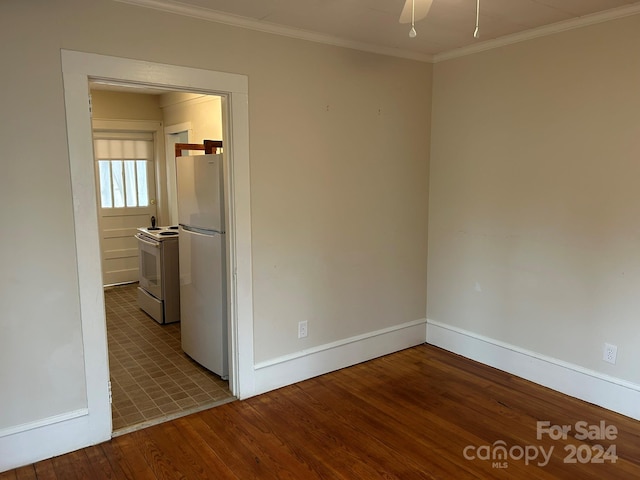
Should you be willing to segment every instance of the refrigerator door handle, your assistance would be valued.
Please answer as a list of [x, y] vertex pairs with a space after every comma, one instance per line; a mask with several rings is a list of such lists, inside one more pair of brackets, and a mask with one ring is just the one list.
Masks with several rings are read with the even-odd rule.
[[187, 225], [183, 224], [179, 224], [180, 227], [186, 231], [197, 234], [204, 235], [208, 235], [223, 234], [226, 232], [222, 231], [212, 230], [208, 229], [204, 229]]

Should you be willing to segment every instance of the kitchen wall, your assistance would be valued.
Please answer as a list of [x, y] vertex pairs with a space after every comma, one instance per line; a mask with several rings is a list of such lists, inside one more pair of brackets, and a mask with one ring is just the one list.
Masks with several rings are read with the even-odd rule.
[[191, 143], [202, 143], [204, 139], [211, 140], [222, 140], [222, 122], [221, 97], [217, 96], [184, 93], [182, 92], [169, 92], [171, 93], [162, 94], [159, 99], [160, 106], [163, 112], [164, 123], [166, 127], [186, 122], [191, 122], [193, 127]]
[[[587, 374], [640, 391], [640, 192], [637, 184], [640, 177], [640, 63], [636, 48], [640, 41], [640, 16], [634, 16], [533, 40], [435, 64], [434, 75], [429, 230], [428, 286], [428, 319], [472, 337], [516, 349]], [[616, 366], [602, 361], [604, 342], [619, 346]], [[586, 391], [585, 384], [569, 385], [563, 387]], [[502, 368], [509, 369], [509, 363], [495, 359]]]
[[156, 95], [145, 94], [122, 91], [112, 91], [99, 89], [95, 89], [91, 91], [92, 99], [92, 110], [93, 118], [100, 119], [127, 120], [152, 120], [163, 121], [163, 111], [160, 104], [160, 98]]
[[[61, 48], [248, 75], [249, 83], [250, 147], [253, 268], [255, 360], [261, 362], [425, 318], [429, 141], [432, 67], [428, 64], [291, 39], [178, 16], [107, 0], [56, 0], [27, 2], [7, 0], [0, 2], [0, 60], [4, 66], [0, 91], [3, 154], [0, 196], [4, 205], [0, 219], [13, 233], [2, 236], [0, 290], [2, 345], [0, 354], [0, 466], [13, 461], [1, 452], [22, 431], [55, 422], [56, 439], [62, 439], [68, 414], [87, 407], [71, 188], [60, 53]], [[45, 446], [31, 442], [19, 448], [37, 457], [62, 442]], [[303, 340], [296, 339], [299, 320], [309, 321], [309, 336]]]

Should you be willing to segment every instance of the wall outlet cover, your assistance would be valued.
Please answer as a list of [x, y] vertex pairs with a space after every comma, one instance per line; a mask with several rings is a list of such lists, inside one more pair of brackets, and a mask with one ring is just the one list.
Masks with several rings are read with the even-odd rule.
[[300, 321], [298, 325], [298, 338], [303, 338], [307, 337], [308, 331], [308, 326], [307, 321]]
[[616, 363], [617, 355], [617, 346], [611, 344], [605, 343], [604, 347], [603, 356], [603, 360], [609, 363], [614, 364]]

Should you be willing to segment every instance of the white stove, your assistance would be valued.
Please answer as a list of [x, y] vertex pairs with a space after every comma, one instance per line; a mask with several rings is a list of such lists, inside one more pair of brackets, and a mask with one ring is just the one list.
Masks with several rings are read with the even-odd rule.
[[179, 227], [167, 226], [169, 227], [152, 227], [138, 228], [135, 236], [138, 240], [139, 256], [139, 274], [138, 305], [157, 322], [163, 324], [176, 322], [180, 320], [179, 254]]
[[166, 226], [164, 227], [151, 227], [137, 228], [137, 231], [147, 236], [152, 238], [157, 241], [161, 241], [165, 240], [169, 238], [173, 238], [178, 237], [179, 233], [179, 226]]

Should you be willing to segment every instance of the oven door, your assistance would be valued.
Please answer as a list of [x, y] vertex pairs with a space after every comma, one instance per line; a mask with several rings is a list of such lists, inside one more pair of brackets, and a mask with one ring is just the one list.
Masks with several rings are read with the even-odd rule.
[[162, 280], [161, 255], [162, 251], [161, 247], [161, 243], [143, 235], [136, 234], [139, 248], [139, 286], [159, 300], [163, 300], [162, 295]]

